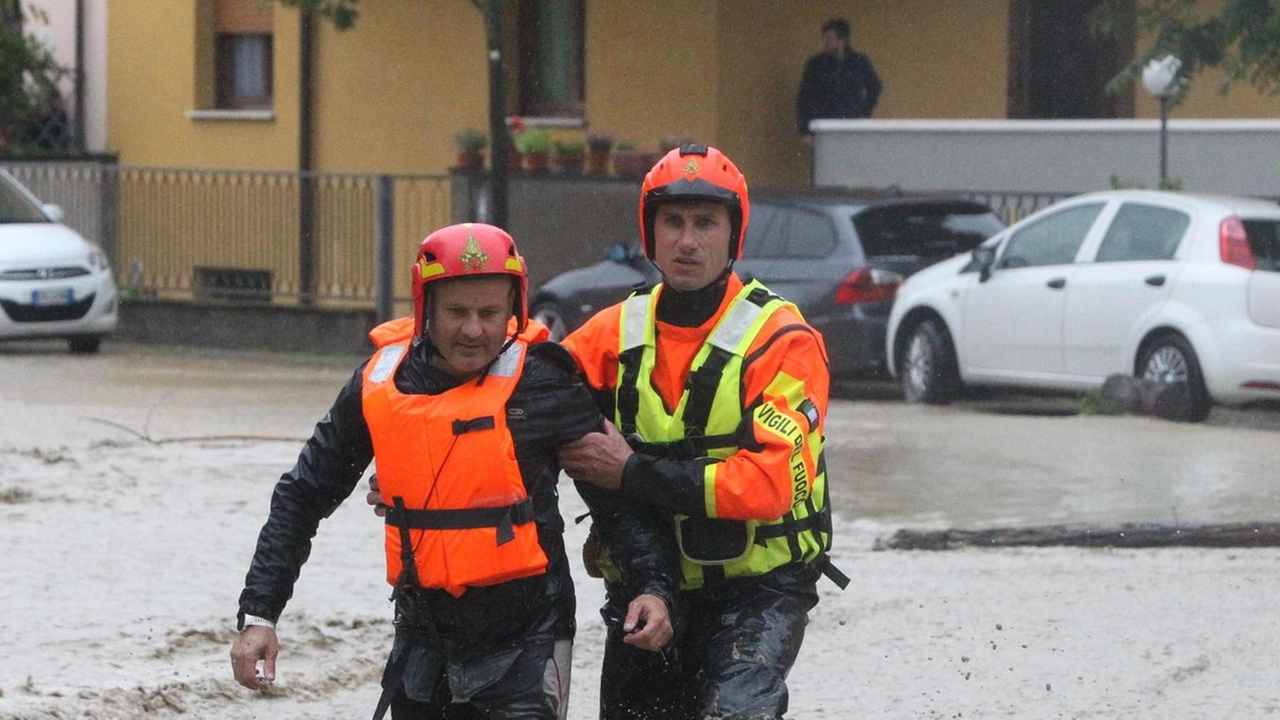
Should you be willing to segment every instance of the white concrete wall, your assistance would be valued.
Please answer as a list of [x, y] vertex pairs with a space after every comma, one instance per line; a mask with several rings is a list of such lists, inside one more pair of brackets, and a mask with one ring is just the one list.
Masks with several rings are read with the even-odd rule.
[[[1159, 186], [1160, 120], [815, 120], [814, 185], [832, 187], [882, 187], [896, 185], [907, 190], [957, 190], [1039, 192], [1079, 192], [1110, 188], [1113, 174], [1129, 185], [1153, 188]], [[1280, 196], [1280, 120], [1210, 120], [1170, 118], [1167, 128], [1168, 177], [1180, 180], [1183, 190], [1232, 194]]]
[[[106, 125], [106, 34], [107, 0], [83, 0], [85, 20], [85, 123], [86, 149], [93, 153], [105, 151]], [[48, 24], [30, 18], [25, 31], [50, 48], [58, 63], [74, 71], [76, 60], [76, 0], [23, 0], [24, 8], [29, 5], [40, 10], [47, 18]], [[73, 87], [69, 79], [63, 86], [63, 95], [74, 102]]]

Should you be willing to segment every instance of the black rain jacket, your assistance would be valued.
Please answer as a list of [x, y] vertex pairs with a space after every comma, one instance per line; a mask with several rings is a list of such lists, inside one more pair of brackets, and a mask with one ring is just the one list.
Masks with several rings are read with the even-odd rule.
[[[514, 440], [516, 458], [529, 495], [535, 499], [539, 541], [548, 559], [547, 573], [492, 586], [471, 588], [459, 598], [442, 590], [422, 589], [417, 600], [441, 639], [454, 646], [476, 649], [538, 639], [572, 639], [575, 628], [574, 590], [563, 541], [564, 522], [560, 514], [555, 490], [560, 471], [555, 452], [560, 445], [601, 429], [601, 416], [572, 359], [562, 347], [548, 342], [531, 344], [522, 375], [508, 403], [508, 424]], [[362, 407], [363, 373], [367, 360], [358, 367], [302, 449], [294, 467], [280, 478], [273, 492], [269, 516], [262, 529], [239, 601], [239, 617], [249, 614], [277, 621], [289, 599], [319, 524], [351, 494], [375, 455]], [[594, 515], [609, 518], [614, 529], [616, 561], [630, 592], [655, 594], [671, 605], [678, 569], [665, 542], [655, 536], [648, 521], [622, 506], [619, 494], [582, 484], [577, 487]], [[415, 345], [395, 376], [397, 388], [406, 393], [439, 393], [453, 386], [458, 381], [429, 363], [431, 347], [425, 342]], [[370, 509], [370, 522], [380, 521]], [[404, 618], [415, 624], [425, 618]]]

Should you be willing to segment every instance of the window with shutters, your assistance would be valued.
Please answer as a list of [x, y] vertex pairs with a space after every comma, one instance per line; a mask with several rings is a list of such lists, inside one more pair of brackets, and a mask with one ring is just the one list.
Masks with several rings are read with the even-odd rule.
[[253, 0], [215, 0], [213, 18], [214, 22], [213, 63], [215, 97], [213, 106], [219, 109], [271, 109], [273, 104], [273, 45], [272, 6]]
[[519, 113], [527, 117], [580, 117], [583, 113], [584, 91], [584, 0], [522, 0], [518, 5], [518, 49], [516, 65]]

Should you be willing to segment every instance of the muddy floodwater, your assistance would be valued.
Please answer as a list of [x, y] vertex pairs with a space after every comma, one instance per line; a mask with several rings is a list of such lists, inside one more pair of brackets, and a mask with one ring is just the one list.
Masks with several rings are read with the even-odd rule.
[[[894, 386], [880, 382], [842, 386], [833, 401], [827, 423], [829, 471], [835, 508], [846, 517], [888, 524], [939, 526], [982, 526], [1080, 522], [1101, 523], [1147, 522], [1195, 524], [1280, 519], [1280, 410], [1216, 408], [1206, 424], [1178, 424], [1142, 416], [1075, 416], [1076, 401], [1062, 397], [986, 393], [948, 407], [912, 406], [899, 402]], [[66, 355], [60, 343], [0, 343], [6, 411], [23, 412], [22, 431], [33, 444], [63, 444], [86, 438], [142, 436], [160, 440], [196, 435], [305, 438], [361, 358], [216, 351], [107, 344], [99, 356]]]
[[[1280, 411], [1216, 409], [1206, 424], [1182, 425], [1145, 417], [1076, 416], [1073, 399], [983, 394], [948, 407], [905, 406], [886, 383], [841, 387], [827, 418], [835, 563], [854, 580], [845, 591], [823, 580], [799, 658], [789, 676], [790, 716], [810, 720], [860, 718], [1252, 718], [1280, 714], [1280, 685], [1271, 658], [1280, 644], [1280, 548], [967, 548], [950, 552], [874, 551], [874, 541], [902, 529], [1025, 527], [1050, 523], [1229, 523], [1279, 520]], [[383, 557], [383, 526], [356, 494], [323, 522], [279, 627], [281, 650], [273, 692], [258, 694], [235, 685], [228, 662], [238, 598], [274, 484], [361, 359], [150, 347], [107, 342], [96, 356], [71, 356], [62, 342], [0, 343], [0, 714], [0, 720], [179, 718], [187, 719], [338, 720], [371, 716], [392, 631]], [[604, 591], [576, 562], [589, 525], [565, 522], [578, 606], [569, 720], [596, 718], [604, 626], [598, 611]], [[571, 483], [563, 482], [560, 502], [566, 520], [586, 512]]]

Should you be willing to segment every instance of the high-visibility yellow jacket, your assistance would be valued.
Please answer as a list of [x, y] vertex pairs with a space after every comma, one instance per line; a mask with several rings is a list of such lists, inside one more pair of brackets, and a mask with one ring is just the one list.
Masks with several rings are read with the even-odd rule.
[[831, 540], [822, 426], [827, 411], [829, 374], [824, 341], [805, 321], [796, 307], [755, 282], [745, 285], [731, 273], [719, 310], [700, 327], [683, 327], [656, 321], [655, 312], [663, 285], [600, 312], [563, 342], [582, 366], [590, 385], [612, 397], [612, 419], [637, 450], [623, 475], [623, 496], [672, 509], [673, 526], [682, 554], [682, 588], [693, 589], [718, 578], [761, 575], [786, 565], [825, 562]]

